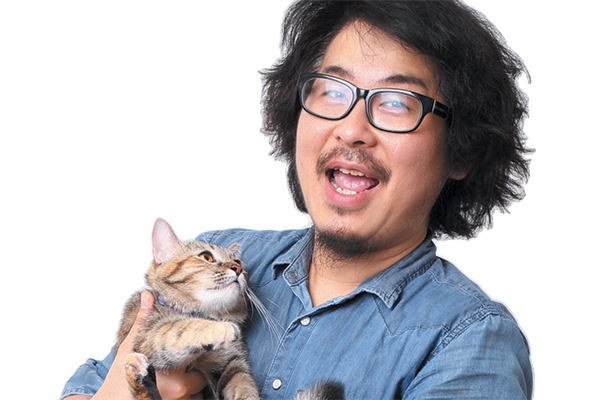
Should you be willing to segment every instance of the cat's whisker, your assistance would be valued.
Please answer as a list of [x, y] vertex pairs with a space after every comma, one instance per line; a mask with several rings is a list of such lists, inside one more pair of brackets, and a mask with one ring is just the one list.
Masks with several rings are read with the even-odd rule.
[[270, 299], [266, 299], [270, 302], [269, 303], [278, 308], [281, 309], [281, 306], [275, 302]]
[[[147, 358], [149, 367], [157, 371], [162, 371], [183, 367], [194, 369], [203, 375], [214, 397], [235, 398], [231, 394], [242, 393], [245, 399], [259, 399], [259, 391], [251, 375], [248, 350], [241, 338], [241, 324], [248, 318], [248, 307], [246, 294], [247, 276], [243, 271], [237, 244], [225, 247], [193, 240], [184, 242], [179, 240], [168, 223], [158, 218], [153, 229], [152, 240], [154, 258], [146, 275], [146, 283], [156, 299], [147, 319], [150, 323], [142, 325], [133, 351]], [[127, 382], [136, 399], [160, 399], [155, 380], [140, 381], [141, 364], [136, 361], [129, 364], [126, 375]], [[119, 330], [116, 348], [120, 347], [128, 334], [140, 309], [141, 294], [137, 291], [126, 304]], [[136, 356], [132, 360], [141, 360]]]
[[272, 336], [274, 336], [278, 341], [281, 337], [283, 329], [284, 330], [283, 326], [277, 321], [260, 300], [252, 291], [248, 286], [246, 292], [247, 298], [251, 301], [249, 302], [253, 305], [253, 309], [256, 309], [259, 314], [263, 319], [267, 325]]

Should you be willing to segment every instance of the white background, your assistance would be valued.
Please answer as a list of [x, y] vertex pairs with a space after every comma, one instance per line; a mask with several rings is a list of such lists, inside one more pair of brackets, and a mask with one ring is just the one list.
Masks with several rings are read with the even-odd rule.
[[[309, 221], [295, 210], [288, 195], [283, 164], [270, 159], [267, 139], [260, 134], [260, 69], [270, 66], [278, 54], [280, 23], [287, 1], [63, 1], [19, 1], [0, 3], [0, 221], [2, 354], [0, 378], [4, 399], [57, 398], [66, 380], [87, 357], [102, 358], [110, 350], [125, 299], [141, 285], [150, 257], [150, 233], [155, 217], [167, 218], [182, 238], [192, 238], [204, 230], [234, 227], [281, 229], [307, 226]], [[495, 298], [509, 305], [530, 340], [538, 399], [593, 398], [599, 374], [597, 271], [600, 264], [596, 256], [598, 137], [597, 22], [589, 1], [471, 0], [467, 3], [485, 13], [527, 63], [533, 83], [521, 82], [530, 96], [531, 112], [525, 129], [534, 148], [527, 199], [511, 208], [511, 214], [497, 216], [494, 228], [473, 240], [439, 243], [440, 254], [452, 261]]]

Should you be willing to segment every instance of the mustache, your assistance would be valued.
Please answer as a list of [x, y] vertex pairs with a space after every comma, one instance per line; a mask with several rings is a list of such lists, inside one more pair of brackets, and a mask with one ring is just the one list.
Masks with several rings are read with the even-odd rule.
[[358, 163], [365, 166], [377, 175], [373, 177], [370, 177], [378, 179], [381, 184], [385, 184], [390, 181], [391, 174], [391, 170], [383, 165], [383, 163], [376, 159], [364, 149], [349, 149], [345, 147], [336, 147], [328, 152], [320, 155], [317, 161], [317, 173], [320, 174], [327, 172], [327, 164], [333, 159], [340, 158], [350, 162]]

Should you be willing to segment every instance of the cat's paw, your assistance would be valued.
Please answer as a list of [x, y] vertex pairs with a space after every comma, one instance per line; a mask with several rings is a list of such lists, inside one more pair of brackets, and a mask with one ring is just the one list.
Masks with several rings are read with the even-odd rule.
[[[255, 382], [251, 375], [247, 372], [239, 371], [234, 374], [231, 379], [223, 389], [222, 393], [224, 400], [260, 400], [259, 391]], [[225, 373], [231, 374], [231, 371]]]
[[239, 327], [235, 324], [223, 321], [215, 321], [211, 326], [203, 330], [199, 336], [201, 347], [205, 350], [218, 350], [238, 340], [241, 334]]
[[124, 366], [126, 375], [129, 382], [141, 382], [147, 376], [148, 372], [149, 363], [148, 359], [145, 355], [138, 353], [132, 353], [127, 355]]
[[227, 345], [236, 341], [240, 338], [241, 333], [239, 327], [235, 324], [228, 322], [219, 322], [215, 327], [213, 331], [212, 349], [217, 350]]
[[156, 377], [154, 369], [150, 364], [147, 357], [139, 353], [132, 353], [127, 355], [124, 366], [126, 378], [131, 393], [135, 399], [144, 400], [155, 400], [161, 398], [156, 385]]
[[[232, 397], [224, 397], [224, 399], [229, 400], [260, 400], [260, 396], [256, 393], [252, 392], [253, 393], [243, 392], [237, 394]], [[313, 399], [311, 400], [315, 400], [317, 399]]]

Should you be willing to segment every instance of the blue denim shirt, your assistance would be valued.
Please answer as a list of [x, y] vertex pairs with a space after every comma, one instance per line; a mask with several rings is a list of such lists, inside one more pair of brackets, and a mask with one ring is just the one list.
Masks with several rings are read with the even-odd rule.
[[[290, 399], [299, 390], [324, 380], [335, 380], [344, 383], [347, 399], [527, 399], [532, 397], [532, 373], [527, 342], [515, 320], [503, 305], [493, 301], [453, 265], [437, 257], [435, 245], [428, 239], [410, 254], [388, 269], [366, 280], [350, 294], [329, 301], [313, 308], [307, 288], [307, 279], [312, 250], [312, 229], [292, 231], [266, 231], [232, 230], [212, 232], [200, 235], [198, 239], [227, 246], [235, 241], [241, 244], [243, 258], [250, 275], [251, 286], [277, 322], [279, 334], [272, 333], [263, 319], [256, 312], [247, 325], [246, 334], [253, 372], [264, 399]], [[113, 359], [112, 351], [104, 361], [88, 360], [66, 384], [63, 394], [93, 394], [100, 387]]]

